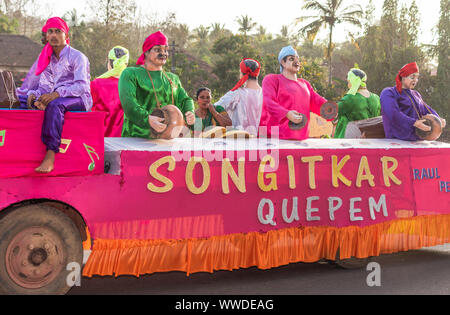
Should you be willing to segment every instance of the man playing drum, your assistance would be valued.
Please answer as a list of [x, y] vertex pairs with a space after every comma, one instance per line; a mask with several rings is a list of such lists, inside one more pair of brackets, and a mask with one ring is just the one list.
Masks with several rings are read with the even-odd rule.
[[142, 67], [131, 67], [126, 69], [122, 74], [119, 81], [119, 94], [121, 102], [125, 115], [122, 137], [155, 138], [154, 134], [162, 133], [168, 127], [163, 118], [151, 115], [156, 109], [165, 107], [168, 105], [175, 105], [182, 113], [186, 122], [190, 126], [194, 125], [195, 121], [194, 108], [194, 101], [191, 99], [183, 88], [178, 76], [164, 71], [162, 67], [166, 64], [168, 57], [168, 39], [162, 32], [156, 32], [148, 37], [143, 44], [143, 54], [136, 63]]
[[384, 127], [386, 135], [386, 138], [397, 139], [408, 141], [416, 141], [421, 139], [417, 134], [416, 129], [426, 132], [430, 131], [431, 127], [424, 124], [425, 120], [422, 117], [429, 114], [435, 115], [440, 121], [443, 129], [446, 125], [445, 119], [440, 118], [434, 110], [424, 102], [420, 93], [414, 90], [419, 80], [419, 69], [417, 63], [413, 62], [404, 66], [399, 72], [396, 78], [396, 86], [384, 89], [380, 96]]

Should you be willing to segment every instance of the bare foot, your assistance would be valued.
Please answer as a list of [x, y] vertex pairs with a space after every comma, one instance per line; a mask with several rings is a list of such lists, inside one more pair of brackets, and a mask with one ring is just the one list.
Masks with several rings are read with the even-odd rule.
[[54, 169], [55, 155], [56, 155], [54, 151], [49, 150], [46, 154], [42, 163], [39, 167], [34, 170], [39, 173], [44, 173], [46, 174], [52, 172]]

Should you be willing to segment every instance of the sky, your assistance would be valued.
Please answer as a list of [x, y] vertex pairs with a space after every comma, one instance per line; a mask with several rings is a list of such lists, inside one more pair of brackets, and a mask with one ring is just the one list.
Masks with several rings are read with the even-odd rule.
[[[176, 13], [178, 22], [187, 24], [191, 30], [201, 25], [209, 25], [216, 22], [223, 24], [233, 32], [237, 32], [238, 26], [236, 18], [242, 15], [248, 15], [255, 22], [265, 27], [268, 33], [279, 34], [283, 25], [288, 25], [291, 31], [298, 29], [294, 22], [296, 18], [306, 14], [301, 10], [304, 0], [282, 0], [277, 2], [258, 0], [227, 0], [223, 1], [213, 0], [136, 0], [146, 13], [155, 14], [162, 19], [169, 12]], [[433, 28], [437, 25], [440, 14], [440, 0], [415, 0], [421, 13], [421, 32], [419, 40], [423, 43], [430, 43], [435, 39]], [[46, 6], [55, 15], [61, 15], [74, 8], [79, 12], [86, 12], [87, 0], [74, 1], [62, 0], [57, 1], [51, 0], [45, 0]], [[346, 40], [346, 30], [353, 31], [350, 27], [340, 26], [336, 32], [335, 41], [340, 42]], [[376, 11], [375, 15], [377, 19], [381, 16], [383, 0], [374, 0]], [[350, 3], [360, 3], [363, 7], [368, 4], [368, 0], [346, 0]], [[411, 1], [400, 0], [401, 4], [405, 4], [409, 7]], [[326, 32], [322, 31], [319, 38], [325, 38]]]

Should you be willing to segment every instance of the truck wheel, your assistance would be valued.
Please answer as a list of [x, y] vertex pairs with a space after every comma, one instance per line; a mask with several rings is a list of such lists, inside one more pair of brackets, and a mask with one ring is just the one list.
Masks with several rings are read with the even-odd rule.
[[336, 259], [334, 263], [341, 268], [349, 270], [362, 269], [366, 267], [370, 262], [370, 258], [357, 258], [353, 257], [349, 259], [340, 259], [340, 250], [338, 250], [336, 255]]
[[15, 294], [26, 295], [35, 294], [39, 295], [54, 294], [66, 294], [70, 289], [68, 281], [71, 271], [66, 270], [68, 265], [75, 262], [75, 266], [82, 266], [83, 253], [81, 236], [77, 228], [70, 218], [54, 208], [43, 205], [31, 205], [19, 208], [5, 215], [0, 221], [0, 292], [7, 294]]

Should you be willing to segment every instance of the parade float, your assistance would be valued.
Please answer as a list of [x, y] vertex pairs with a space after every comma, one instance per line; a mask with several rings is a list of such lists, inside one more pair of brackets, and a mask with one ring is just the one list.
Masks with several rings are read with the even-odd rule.
[[299, 262], [313, 263], [324, 259], [344, 264], [348, 261], [450, 243], [450, 144], [433, 141], [408, 142], [386, 139], [368, 139], [346, 140], [312, 139], [301, 141], [283, 141], [275, 138], [231, 139], [195, 139], [153, 140], [122, 138], [103, 138], [103, 115], [99, 113], [67, 113], [62, 142], [53, 173], [47, 176], [34, 172], [46, 151], [40, 140], [43, 112], [34, 111], [0, 110], [0, 292], [25, 294], [64, 293], [70, 289], [67, 279], [73, 270], [70, 266], [80, 264], [84, 277], [133, 275], [137, 277], [160, 272], [180, 271], [188, 274], [255, 267], [268, 269]]

